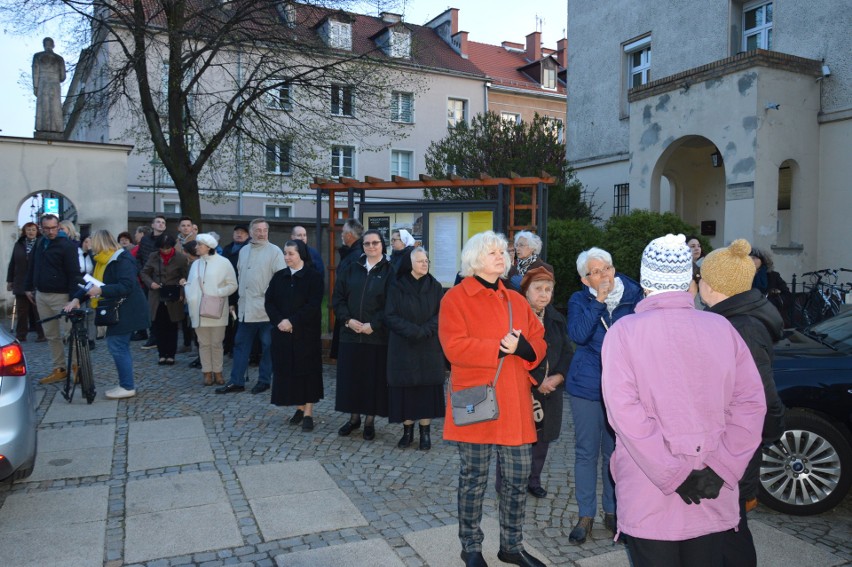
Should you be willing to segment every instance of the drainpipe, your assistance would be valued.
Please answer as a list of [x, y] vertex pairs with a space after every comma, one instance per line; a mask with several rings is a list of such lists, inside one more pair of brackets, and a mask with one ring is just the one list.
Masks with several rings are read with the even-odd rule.
[[488, 113], [489, 109], [489, 90], [491, 86], [491, 81], [485, 81], [484, 86], [484, 112]]

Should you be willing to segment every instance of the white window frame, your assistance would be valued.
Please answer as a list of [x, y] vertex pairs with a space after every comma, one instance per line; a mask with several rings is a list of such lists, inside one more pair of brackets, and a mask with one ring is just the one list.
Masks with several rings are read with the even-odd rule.
[[328, 32], [328, 45], [333, 48], [351, 50], [352, 48], [352, 35], [351, 24], [335, 20], [327, 20]]
[[[626, 80], [627, 88], [626, 90], [649, 83], [651, 80], [651, 67], [652, 63], [651, 46], [652, 35], [648, 35], [635, 41], [631, 42], [624, 46], [624, 50], [626, 57]], [[633, 59], [636, 54], [640, 54], [640, 63], [634, 66]], [[633, 85], [633, 78], [639, 74], [640, 81], [639, 85]]]
[[269, 86], [283, 82], [281, 85], [270, 89], [266, 94], [265, 99], [265, 106], [270, 109], [288, 111], [292, 110], [292, 84], [286, 79], [274, 80], [269, 82]]
[[556, 90], [558, 82], [557, 75], [557, 70], [554, 65], [542, 63], [541, 74], [541, 88], [548, 90]]
[[[278, 139], [268, 139], [264, 147], [264, 163], [266, 173], [272, 175], [291, 175], [292, 165], [292, 145], [284, 140]], [[274, 168], [270, 168], [270, 152], [274, 143], [275, 157]], [[284, 161], [282, 158], [286, 149], [286, 169], [282, 167]]]
[[[391, 175], [397, 175], [408, 179], [412, 179], [415, 167], [414, 152], [415, 151], [402, 149], [391, 149], [391, 160], [390, 169]], [[403, 171], [402, 167], [402, 163], [400, 159], [402, 156], [406, 156], [408, 163], [408, 172]]]
[[[349, 85], [337, 84], [331, 85], [330, 110], [331, 116], [346, 117], [350, 117], [354, 116], [354, 100], [355, 96], [353, 87]], [[347, 100], [348, 99], [349, 112], [346, 114]], [[337, 100], [335, 104], [335, 97]]]
[[[742, 14], [742, 28], [743, 32], [742, 43], [742, 51], [749, 51], [748, 42], [750, 38], [757, 37], [757, 44], [755, 49], [759, 49], [772, 50], [772, 33], [774, 21], [774, 1], [758, 0], [759, 1], [750, 2], [743, 5]], [[746, 28], [746, 14], [753, 11], [762, 13], [763, 23], [759, 23], [753, 28]], [[767, 23], [766, 19], [768, 6], [769, 8], [768, 12], [771, 19]]]
[[[331, 146], [331, 177], [335, 178], [344, 177], [354, 178], [356, 174], [356, 147], [347, 145], [338, 144]], [[346, 153], [348, 149], [349, 154], [348, 158], [350, 163], [348, 175], [346, 169]]]
[[[162, 199], [160, 202], [160, 206], [162, 210], [160, 212], [164, 213], [173, 214], [178, 214], [182, 213], [180, 204], [180, 200], [172, 200]], [[174, 209], [172, 210], [167, 210], [167, 206]]]
[[[391, 121], [400, 123], [411, 124], [415, 122], [414, 94], [409, 92], [393, 91], [391, 95]], [[404, 100], [408, 99], [408, 115], [406, 120]]]
[[[290, 205], [282, 205], [275, 203], [264, 203], [264, 218], [277, 219], [288, 218], [292, 218], [292, 213], [293, 207]], [[286, 211], [285, 215], [279, 214]]]
[[544, 116], [545, 120], [549, 128], [553, 130], [559, 143], [564, 143], [564, 123], [563, 119], [556, 117]]
[[404, 31], [395, 31], [391, 30], [388, 37], [390, 44], [389, 55], [394, 58], [409, 58], [411, 53], [411, 34]]
[[501, 120], [507, 123], [519, 125], [522, 121], [521, 114], [512, 112], [505, 111], [501, 111], [500, 116]]
[[[448, 128], [452, 128], [459, 124], [459, 122], [468, 122], [469, 104], [468, 99], [465, 99], [453, 97], [448, 97], [447, 102], [447, 114]], [[461, 119], [458, 118], [456, 109], [451, 107], [451, 103], [462, 103], [462, 115]]]

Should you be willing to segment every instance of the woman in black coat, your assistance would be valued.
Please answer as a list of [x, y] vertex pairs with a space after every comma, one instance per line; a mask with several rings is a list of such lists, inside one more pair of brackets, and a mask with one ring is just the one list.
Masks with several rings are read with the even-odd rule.
[[146, 300], [137, 280], [137, 264], [134, 258], [120, 246], [111, 233], [106, 230], [97, 230], [92, 235], [92, 247], [95, 262], [94, 277], [105, 284], [101, 287], [94, 285], [87, 290], [81, 289], [65, 307], [66, 311], [80, 307], [80, 301], [87, 296], [97, 300], [96, 308], [105, 308], [111, 302], [122, 301], [118, 310], [119, 320], [117, 324], [107, 327], [106, 335], [107, 346], [116, 366], [119, 382], [119, 386], [106, 392], [105, 397], [112, 399], [128, 398], [136, 395], [132, 356], [130, 350], [130, 339], [133, 332], [149, 328], [150, 324]]
[[312, 411], [313, 404], [323, 398], [321, 338], [321, 307], [323, 295], [322, 276], [313, 267], [307, 247], [304, 242], [291, 240], [285, 243], [283, 251], [287, 267], [275, 273], [265, 294], [265, 309], [273, 326], [271, 338], [273, 374], [271, 394], [271, 403], [277, 406], [297, 405], [297, 410], [288, 422], [294, 425], [301, 424], [303, 431], [312, 431], [314, 426]]
[[39, 235], [38, 226], [32, 222], [27, 222], [22, 228], [20, 237], [14, 245], [7, 273], [7, 291], [11, 291], [15, 297], [15, 305], [17, 320], [15, 333], [17, 339], [21, 342], [25, 342], [29, 331], [36, 331], [38, 336], [35, 342], [43, 342], [47, 340], [39, 320], [40, 319], [35, 303], [31, 302], [26, 295], [26, 281], [31, 252]]
[[430, 424], [432, 418], [443, 416], [445, 411], [443, 390], [444, 376], [444, 359], [438, 336], [438, 314], [443, 292], [442, 286], [429, 272], [429, 261], [426, 251], [421, 247], [417, 247], [410, 253], [411, 271], [399, 273], [390, 288], [385, 306], [385, 319], [389, 331], [387, 372], [389, 391], [389, 423], [404, 423], [403, 435], [398, 444], [399, 449], [412, 445], [414, 420], [419, 420], [420, 450], [431, 449]]
[[[547, 352], [539, 367], [531, 371], [530, 375], [536, 382], [532, 389], [534, 417], [539, 440], [532, 446], [532, 470], [528, 480], [528, 492], [539, 499], [545, 497], [548, 492], [542, 486], [540, 477], [545, 463], [550, 443], [558, 439], [561, 429], [563, 406], [564, 383], [573, 355], [571, 343], [568, 337], [565, 317], [555, 309], [551, 303], [555, 284], [555, 279], [552, 271], [546, 267], [540, 266], [528, 270], [521, 281], [520, 290], [544, 326]], [[499, 463], [497, 469], [497, 486], [500, 487], [501, 477]]]
[[350, 413], [350, 418], [338, 431], [339, 436], [347, 436], [361, 425], [360, 414], [366, 414], [363, 433], [364, 440], [373, 440], [375, 436], [374, 417], [388, 415], [387, 370], [387, 334], [385, 320], [385, 301], [388, 287], [394, 276], [394, 270], [385, 255], [385, 245], [380, 232], [371, 229], [362, 235], [363, 254], [357, 261], [349, 263], [337, 276], [332, 301], [336, 318], [342, 322], [338, 355], [335, 410]]

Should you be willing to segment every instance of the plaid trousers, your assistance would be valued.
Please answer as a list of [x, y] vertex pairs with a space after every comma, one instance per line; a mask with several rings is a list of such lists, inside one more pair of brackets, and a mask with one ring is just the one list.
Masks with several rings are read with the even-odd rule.
[[458, 497], [459, 538], [464, 552], [481, 552], [484, 535], [480, 526], [484, 496], [487, 486], [492, 449], [495, 448], [503, 476], [499, 503], [500, 547], [504, 552], [515, 553], [522, 550], [527, 480], [531, 472], [531, 445], [509, 446], [485, 444], [475, 444], [459, 442], [460, 470], [459, 474]]

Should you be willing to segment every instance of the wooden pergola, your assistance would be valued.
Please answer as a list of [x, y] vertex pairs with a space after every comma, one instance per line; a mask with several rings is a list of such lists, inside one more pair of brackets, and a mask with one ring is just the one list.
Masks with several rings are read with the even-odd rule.
[[[356, 193], [359, 197], [359, 204], [364, 204], [366, 191], [380, 191], [410, 189], [445, 188], [479, 188], [492, 187], [496, 189], [496, 213], [495, 228], [506, 233], [508, 238], [512, 239], [517, 231], [530, 230], [546, 241], [546, 229], [547, 207], [546, 188], [557, 180], [545, 172], [538, 177], [522, 177], [516, 174], [501, 178], [495, 178], [483, 173], [477, 178], [463, 178], [453, 175], [446, 179], [436, 179], [426, 175], [420, 175], [417, 181], [393, 175], [390, 181], [368, 176], [362, 181], [352, 178], [341, 177], [334, 181], [316, 177], [310, 187], [317, 193], [317, 236], [322, 237], [322, 204], [324, 195], [328, 195], [328, 247], [329, 299], [334, 288], [336, 269], [336, 243], [344, 221], [354, 215]], [[343, 192], [347, 197], [347, 207], [337, 207], [337, 198]], [[520, 197], [526, 191], [530, 197], [524, 203]], [[329, 308], [330, 320], [333, 326], [333, 312]], [[504, 208], [507, 214], [505, 222], [503, 216]]]

